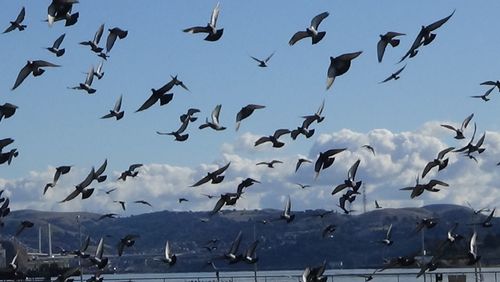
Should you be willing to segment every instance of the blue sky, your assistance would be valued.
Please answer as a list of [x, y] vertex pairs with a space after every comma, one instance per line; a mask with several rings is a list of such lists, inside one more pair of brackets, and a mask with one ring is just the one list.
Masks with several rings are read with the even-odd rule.
[[[56, 202], [94, 166], [98, 166], [107, 157], [109, 161], [108, 173], [118, 173], [134, 163], [182, 168], [191, 173], [179, 186], [188, 185], [208, 171], [202, 170], [213, 164], [221, 165], [235, 156], [257, 162], [274, 158], [294, 158], [299, 154], [313, 158], [328, 138], [348, 131], [369, 136], [374, 130], [383, 129], [396, 135], [408, 132], [439, 138], [443, 145], [455, 145], [451, 132], [428, 125], [444, 122], [457, 125], [472, 112], [479, 131], [500, 132], [496, 89], [488, 103], [468, 97], [483, 94], [487, 88], [479, 85], [482, 81], [499, 79], [498, 59], [500, 40], [496, 35], [498, 2], [442, 1], [222, 1], [218, 26], [225, 29], [223, 37], [217, 42], [205, 42], [202, 35], [183, 34], [182, 29], [207, 23], [216, 1], [153, 1], [82, 1], [73, 9], [81, 14], [76, 26], [64, 27], [60, 22], [49, 28], [45, 22], [48, 1], [7, 1], [1, 4], [0, 15], [5, 27], [16, 17], [22, 6], [26, 7], [26, 30], [2, 34], [1, 58], [3, 74], [0, 78], [2, 101], [20, 106], [15, 116], [0, 122], [1, 138], [10, 137], [16, 140], [12, 146], [19, 149], [20, 154], [10, 166], [1, 165], [0, 176], [14, 192], [15, 183], [36, 182], [50, 182], [53, 167], [70, 164], [75, 166], [72, 178], [61, 183], [57, 197], [48, 200], [51, 206], [20, 206], [59, 210]], [[116, 26], [129, 31], [128, 38], [116, 42], [104, 67], [105, 75], [102, 80], [94, 80], [95, 96], [68, 89], [83, 81], [90, 65], [97, 66], [101, 59], [78, 42], [91, 39], [101, 23], [105, 23], [104, 43], [109, 29]], [[316, 134], [310, 140], [283, 138], [287, 144], [283, 149], [255, 149], [244, 145], [279, 128], [295, 128], [302, 123], [300, 116], [314, 113], [323, 100], [326, 101], [324, 122], [316, 126]], [[149, 97], [151, 88], [160, 88], [176, 73], [192, 91], [174, 88], [174, 99], [170, 104], [135, 113], [136, 109]], [[455, 15], [436, 32], [438, 37], [431, 44], [422, 48], [417, 56], [400, 64], [396, 64], [408, 49], [422, 25], [427, 25], [450, 14], [455, 10]], [[348, 73], [336, 79], [332, 89], [325, 91], [329, 57], [356, 51], [364, 51], [353, 63]], [[320, 43], [312, 46], [308, 39], [288, 47], [288, 41], [295, 32], [306, 28], [314, 16], [325, 11], [331, 12], [319, 27], [328, 33]], [[15, 91], [10, 91], [18, 73], [28, 59], [41, 59], [63, 65], [59, 68], [48, 69], [40, 78], [29, 77]], [[154, 131], [175, 131], [180, 125], [178, 117], [191, 107], [200, 108], [199, 120], [188, 128], [189, 138], [185, 143], [174, 142], [170, 136], [159, 136]], [[376, 47], [379, 35], [388, 31], [406, 32], [398, 48], [387, 48], [382, 64], [377, 62]], [[196, 129], [217, 104], [222, 104], [221, 121], [228, 129], [222, 132]], [[251, 103], [267, 106], [244, 121], [239, 131], [234, 131], [235, 116], [241, 107]], [[125, 116], [121, 121], [98, 119], [111, 108], [122, 93]], [[59, 59], [41, 47], [49, 47], [62, 32], [67, 34], [62, 46], [67, 49], [65, 55]], [[259, 196], [257, 207], [281, 207], [282, 196], [292, 192], [285, 190], [271, 197]], [[406, 68], [398, 81], [377, 84], [406, 63]], [[275, 51], [267, 69], [259, 68], [249, 56], [264, 58]], [[150, 185], [145, 177], [122, 185]], [[241, 170], [233, 171], [232, 180], [247, 176]], [[415, 176], [400, 184], [394, 183], [394, 188], [410, 185]], [[203, 209], [203, 205], [194, 204], [180, 209]], [[353, 139], [347, 138], [352, 152], [357, 151]], [[424, 155], [432, 159], [440, 147]], [[347, 159], [344, 166], [349, 167], [355, 160]], [[308, 208], [315, 205], [303, 203], [297, 207]], [[252, 167], [257, 178], [264, 175]], [[287, 181], [302, 180], [290, 175]], [[498, 156], [490, 153], [491, 163]], [[335, 183], [323, 183], [325, 189]], [[379, 194], [398, 202], [386, 194]], [[249, 200], [245, 207], [253, 207]], [[168, 205], [163, 208], [179, 209]]]

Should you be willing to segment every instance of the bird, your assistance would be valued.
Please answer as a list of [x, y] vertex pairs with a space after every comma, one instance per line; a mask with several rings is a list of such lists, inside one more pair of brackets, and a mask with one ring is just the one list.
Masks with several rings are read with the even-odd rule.
[[12, 90], [16, 89], [26, 78], [29, 74], [31, 74], [36, 77], [41, 75], [45, 72], [44, 67], [60, 67], [60, 65], [58, 65], [42, 60], [33, 60], [35, 61], [28, 60], [26, 64], [20, 71], [12, 88], [10, 89]]
[[342, 148], [340, 149], [331, 149], [324, 152], [320, 152], [316, 161], [315, 164], [314, 170], [316, 174], [315, 177], [316, 179], [319, 175], [320, 171], [325, 169], [329, 167], [333, 164], [335, 159], [334, 156], [337, 154], [342, 152], [346, 150], [348, 148]]
[[256, 240], [250, 244], [248, 248], [246, 249], [245, 254], [243, 257], [243, 261], [249, 264], [255, 264], [259, 259], [256, 254], [256, 248], [259, 242], [259, 240]]
[[106, 52], [109, 53], [114, 45], [115, 42], [117, 38], [122, 39], [126, 38], [127, 34], [128, 36], [128, 31], [126, 30], [124, 30], [118, 27], [115, 27], [111, 29], [108, 29], [109, 32], [106, 43]]
[[437, 34], [431, 33], [435, 30], [440, 27], [450, 19], [454, 15], [455, 9], [450, 15], [431, 24], [426, 26], [422, 26], [420, 31], [411, 46], [407, 53], [403, 56], [399, 62], [401, 62], [408, 57], [413, 58], [418, 52], [418, 48], [423, 45], [424, 46], [430, 44], [435, 38]]
[[336, 186], [332, 192], [331, 194], [334, 195], [339, 192], [346, 188], [352, 188], [352, 189], [354, 193], [359, 193], [356, 191], [358, 191], [362, 183], [362, 181], [357, 181], [356, 183], [355, 179], [356, 173], [360, 163], [360, 159], [358, 159], [350, 168], [348, 171], [348, 176], [344, 183]]
[[399, 75], [405, 68], [407, 66], [405, 65], [394, 73], [393, 73], [388, 77], [384, 80], [378, 83], [381, 84], [379, 83], [384, 83], [389, 81], [393, 79], [396, 80], [398, 80], [400, 78]]
[[281, 148], [286, 144], [278, 140], [280, 137], [291, 132], [290, 130], [286, 129], [279, 129], [275, 131], [273, 135], [261, 137], [256, 141], [255, 140], [254, 146], [257, 146], [262, 144], [266, 142], [271, 142], [273, 147], [277, 148]]
[[125, 207], [126, 202], [124, 201], [116, 201], [116, 200], [112, 202], [120, 204], [121, 207], [124, 212], [126, 209], [126, 205]]
[[306, 189], [305, 188], [311, 187], [311, 185], [298, 183], [294, 183], [297, 185], [302, 189]]
[[315, 114], [311, 115], [303, 116], [301, 117], [305, 119], [304, 120], [301, 127], [307, 129], [308, 129], [311, 124], [315, 121], [318, 123], [321, 123], [324, 119], [325, 118], [322, 114], [325, 105], [325, 101], [324, 99], [322, 103], [319, 107]]
[[477, 238], [477, 234], [474, 230], [473, 236], [472, 234], [470, 241], [469, 246], [468, 256], [469, 260], [467, 264], [470, 265], [476, 264], [480, 259], [482, 257], [478, 255], [477, 250], [477, 241], [476, 243]]
[[240, 198], [241, 194], [241, 193], [236, 192], [238, 193], [227, 193], [221, 194], [219, 199], [212, 210], [209, 214], [211, 216], [219, 212], [224, 205], [234, 205], [239, 198]]
[[120, 95], [114, 106], [113, 110], [110, 110], [109, 113], [101, 117], [101, 119], [103, 119], [115, 117], [117, 121], [124, 117], [124, 111], [121, 111], [122, 97], [122, 95]]
[[252, 56], [250, 56], [252, 59], [259, 63], [258, 67], [268, 67], [267, 62], [271, 59], [275, 52], [271, 53], [268, 57], [263, 60], [257, 58]]
[[325, 30], [320, 32], [319, 33], [318, 28], [320, 24], [325, 18], [329, 16], [329, 12], [323, 12], [323, 13], [316, 15], [311, 21], [311, 23], [309, 27], [304, 31], [299, 31], [294, 34], [289, 41], [289, 45], [292, 46], [298, 41], [302, 39], [307, 37], [311, 37], [312, 43], [313, 45], [321, 41], [326, 34]]
[[376, 155], [375, 150], [371, 145], [367, 144], [363, 145], [361, 147], [366, 149], [370, 151], [374, 156]]
[[422, 218], [417, 224], [415, 231], [415, 233], [417, 233], [421, 231], [424, 228], [430, 229], [436, 226], [438, 222], [437, 221], [435, 218]]
[[306, 267], [302, 275], [302, 281], [305, 282], [310, 282], [314, 281], [319, 282], [325, 282], [328, 280], [328, 276], [323, 275], [326, 268], [326, 261], [324, 261], [322, 265], [315, 267]]
[[102, 215], [96, 220], [99, 221], [106, 218], [117, 218], [115, 217], [119, 214], [111, 213], [106, 214]]
[[289, 223], [294, 220], [295, 216], [295, 214], [291, 214], [291, 200], [289, 195], [285, 205], [283, 212], [280, 216], [280, 219], [282, 219]]
[[150, 207], [152, 207], [152, 206], [149, 202], [142, 200], [137, 200], [132, 203], [136, 203], [146, 205]]
[[173, 93], [166, 93], [169, 91], [175, 86], [178, 85], [185, 89], [189, 91], [182, 81], [178, 80], [176, 75], [174, 78], [172, 75], [172, 79], [167, 83], [157, 90], [153, 88], [151, 89], [152, 93], [150, 96], [136, 112], [142, 111], [147, 109], [153, 105], [159, 100], [161, 106], [165, 105], [171, 101], [173, 97]]
[[119, 178], [116, 180], [121, 180], [126, 181], [126, 178], [129, 177], [135, 177], [138, 175], [138, 171], [135, 170], [143, 166], [143, 164], [137, 163], [138, 164], [133, 164], [129, 166], [129, 168], [121, 173]]
[[308, 159], [303, 158], [299, 158], [296, 164], [295, 171], [296, 172], [297, 172], [299, 168], [300, 168], [303, 163], [312, 163], [312, 161]]
[[16, 29], [16, 28], [20, 31], [24, 31], [27, 26], [22, 24], [23, 21], [25, 17], [25, 7], [23, 6], [21, 10], [15, 20], [16, 21], [10, 21], [10, 26], [2, 33], [7, 33], [12, 31]]
[[94, 94], [96, 91], [97, 90], [91, 87], [93, 81], [94, 75], [94, 68], [92, 65], [86, 76], [85, 82], [79, 84], [78, 86], [70, 87], [70, 89], [77, 90], [84, 90], [88, 93], [86, 94]]
[[104, 77], [104, 72], [102, 71], [103, 65], [103, 61], [101, 61], [98, 66], [94, 71], [94, 76], [98, 78], [98, 80], [102, 79], [103, 75]]
[[13, 143], [14, 141], [14, 139], [10, 138], [3, 138], [5, 139], [0, 139], [0, 152], [2, 152], [3, 148], [4, 148], [9, 145]]
[[61, 175], [68, 174], [72, 166], [64, 165], [66, 166], [61, 166], [57, 167], [53, 179], [51, 183], [47, 183], [44, 188], [43, 194], [45, 195], [45, 194], [48, 189], [49, 188], [53, 188], [56, 184]]
[[426, 177], [425, 176], [433, 167], [438, 166], [438, 171], [440, 171], [445, 168], [447, 167], [449, 158], [444, 159], [444, 156], [455, 149], [455, 147], [449, 147], [439, 152], [437, 158], [430, 162], [428, 162], [424, 169], [422, 173], [422, 178]]
[[344, 74], [348, 71], [351, 65], [351, 61], [359, 56], [363, 51], [357, 51], [359, 52], [348, 53], [335, 57], [330, 57], [330, 64], [327, 73], [327, 82], [326, 91], [333, 85], [335, 78]]
[[99, 269], [103, 269], [107, 264], [108, 263], [108, 259], [107, 257], [103, 257], [104, 245], [104, 240], [102, 236], [97, 246], [95, 255], [89, 257], [90, 261]]
[[30, 221], [26, 220], [25, 220], [23, 221], [22, 221], [17, 229], [17, 230], [14, 236], [17, 237], [20, 235], [25, 228], [32, 228], [34, 225], [34, 223]]
[[186, 114], [182, 114], [179, 119], [180, 119], [181, 122], [183, 122], [187, 120], [190, 122], [193, 122], [197, 120], [198, 118], [195, 116], [194, 115], [199, 112], [200, 112], [200, 110], [195, 108], [189, 108]]
[[[251, 186], [255, 183], [262, 183], [259, 181], [248, 177], [238, 184], [237, 189], [237, 194], [241, 194], [243, 193], [243, 189], [247, 188]], [[205, 196], [207, 196], [206, 194]], [[210, 196], [209, 194], [208, 196]]]
[[381, 207], [376, 199], [375, 201], [375, 208], [377, 209], [381, 209], [382, 207], [382, 205]]
[[164, 257], [160, 259], [162, 260], [161, 261], [169, 265], [169, 266], [173, 266], [176, 263], [177, 259], [176, 255], [172, 252], [168, 239], [166, 242]]
[[230, 248], [228, 252], [224, 253], [224, 258], [228, 260], [230, 264], [232, 264], [238, 262], [242, 259], [242, 255], [238, 253], [239, 246], [242, 238], [242, 231], [239, 231], [239, 232], [236, 237], [233, 241]]
[[9, 118], [15, 114], [15, 113], [18, 108], [19, 107], [15, 105], [10, 103], [5, 103], [2, 105], [0, 105], [0, 122], [4, 117], [5, 119]]
[[101, 24], [97, 30], [94, 36], [93, 40], [85, 41], [79, 43], [79, 44], [87, 46], [90, 46], [92, 52], [100, 54], [103, 50], [104, 49], [98, 46], [104, 30], [104, 24]]
[[479, 84], [482, 85], [493, 86], [492, 89], [493, 87], [492, 91], [495, 87], [496, 88], [500, 91], [500, 82], [499, 80], [495, 81], [493, 81], [489, 80], [491, 81], [486, 81]]
[[74, 25], [77, 21], [79, 16], [78, 12], [71, 14], [73, 4], [78, 3], [78, 0], [52, 0], [50, 6], [49, 4], [48, 9], [47, 21], [50, 27], [55, 21], [65, 20], [65, 26], [70, 26]]
[[139, 238], [141, 236], [134, 234], [127, 234], [127, 235], [120, 239], [119, 243], [117, 245], [118, 256], [122, 256], [123, 252], [125, 247], [131, 247], [135, 244], [135, 240]]
[[220, 125], [219, 118], [221, 108], [221, 104], [218, 104], [213, 110], [211, 114], [211, 121], [208, 120], [208, 118], [206, 118], [206, 122], [203, 124], [199, 126], [199, 129], [207, 128], [208, 127], [212, 129], [217, 131], [221, 131], [226, 129], [226, 127]]
[[15, 255], [9, 264], [8, 265], [8, 269], [9, 269], [15, 273], [16, 273], [18, 268], [18, 264], [17, 260], [18, 256], [19, 253], [17, 251]]
[[65, 51], [65, 49], [60, 49], [60, 46], [65, 37], [65, 33], [64, 33], [56, 39], [51, 47], [45, 48], [52, 53], [53, 53], [58, 57], [64, 55]]
[[448, 230], [447, 235], [446, 243], [447, 241], [450, 245], [451, 244], [459, 240], [463, 239], [463, 236], [459, 234], [455, 233], [455, 229], [456, 230], [458, 226], [458, 222], [457, 222]]
[[379, 35], [380, 39], [377, 44], [377, 50], [378, 62], [381, 63], [387, 46], [389, 43], [392, 47], [396, 47], [399, 45], [400, 41], [399, 39], [395, 39], [395, 37], [406, 35], [407, 34], [395, 32], [387, 32], [383, 35]]
[[217, 184], [223, 181], [224, 177], [224, 176], [219, 174], [224, 173], [226, 169], [230, 166], [231, 162], [228, 162], [226, 165], [212, 172], [208, 172], [206, 176], [201, 179], [194, 184], [189, 187], [196, 187], [208, 182], [211, 181], [212, 184]]
[[412, 191], [410, 198], [412, 199], [419, 196], [426, 190], [432, 192], [437, 192], [441, 190], [437, 188], [433, 188], [437, 185], [440, 185], [446, 187], [450, 186], [448, 184], [439, 180], [433, 179], [428, 182], [429, 183], [423, 184], [419, 184], [419, 182], [418, 177], [417, 177], [415, 186], [402, 188], [399, 190], [408, 190]]
[[328, 236], [328, 237], [332, 237], [332, 234], [336, 229], [337, 228], [336, 225], [330, 224], [328, 225], [324, 228], [323, 227], [322, 233], [322, 237], [324, 238]]
[[489, 89], [482, 95], [473, 95], [469, 97], [474, 98], [479, 98], [486, 102], [490, 100], [490, 98], [488, 97], [495, 88], [496, 87], [493, 87]]
[[179, 203], [190, 201], [188, 199], [184, 198], [179, 198], [178, 200], [178, 204]]
[[94, 179], [95, 174], [95, 170], [93, 167], [90, 172], [82, 182], [75, 186], [75, 190], [66, 197], [66, 198], [59, 202], [60, 203], [66, 202], [71, 200], [75, 198], [79, 195], [82, 194], [82, 199], [86, 199], [90, 197], [93, 194], [94, 188], [87, 188], [91, 183]]
[[470, 141], [469, 141], [467, 145], [459, 149], [454, 150], [453, 152], [464, 152], [465, 155], [472, 159], [476, 159], [470, 154], [477, 152], [480, 154], [485, 151], [485, 149], [480, 147], [483, 145], [485, 138], [485, 134], [487, 133], [483, 133], [483, 134], [476, 143], [475, 145], [473, 144], [475, 136], [476, 130], [476, 125], [474, 122], [474, 129], [473, 134]]
[[280, 163], [284, 163], [281, 161], [277, 160], [273, 160], [269, 162], [267, 162], [263, 161], [256, 164], [257, 165], [265, 165], [270, 168], [274, 168], [274, 164]]
[[389, 246], [393, 244], [393, 240], [392, 242], [391, 238], [392, 224], [391, 224], [388, 229], [386, 233], [385, 238], [380, 241], [382, 243], [386, 245], [387, 246]]
[[2, 164], [6, 163], [9, 165], [10, 165], [13, 159], [19, 155], [19, 153], [17, 149], [12, 149], [8, 152], [4, 153], [0, 153], [0, 164]]
[[241, 108], [241, 110], [237, 113], [236, 120], [236, 131], [239, 129], [241, 121], [244, 119], [245, 119], [251, 115], [256, 109], [262, 109], [266, 107], [262, 105], [251, 104], [249, 104]]
[[216, 41], [220, 39], [222, 37], [224, 29], [217, 29], [217, 27], [216, 27], [219, 14], [220, 10], [220, 3], [217, 3], [217, 4], [212, 11], [210, 22], [205, 26], [196, 26], [184, 29], [183, 32], [192, 33], [192, 34], [199, 33], [207, 33], [207, 35], [204, 39], [204, 40], [209, 41]]
[[187, 140], [189, 136], [189, 134], [182, 134], [187, 128], [188, 125], [191, 119], [189, 118], [184, 118], [182, 121], [181, 126], [176, 131], [168, 132], [161, 132], [157, 131], [156, 133], [159, 135], [170, 135], [174, 136], [176, 141], [182, 142]]
[[449, 129], [455, 132], [455, 134], [456, 134], [454, 138], [457, 139], [464, 139], [465, 137], [463, 133], [463, 132], [467, 127], [472, 118], [473, 118], [474, 114], [472, 112], [472, 114], [465, 118], [463, 122], [462, 123], [460, 128], [456, 128], [450, 125], [445, 124], [441, 124], [442, 127]]

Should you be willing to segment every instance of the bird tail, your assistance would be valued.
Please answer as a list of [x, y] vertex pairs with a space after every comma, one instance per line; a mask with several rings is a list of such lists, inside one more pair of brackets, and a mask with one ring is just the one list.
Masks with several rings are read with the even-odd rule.
[[56, 52], [56, 56], [59, 57], [63, 55], [64, 55], [65, 51], [65, 49], [61, 49]]
[[319, 33], [315, 36], [312, 36], [312, 44], [315, 44], [321, 41], [326, 34], [326, 32], [322, 31], [324, 32], [317, 32]]

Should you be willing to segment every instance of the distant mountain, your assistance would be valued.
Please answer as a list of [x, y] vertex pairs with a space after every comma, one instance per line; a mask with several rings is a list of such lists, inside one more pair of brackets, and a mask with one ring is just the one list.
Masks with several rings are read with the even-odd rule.
[[[446, 237], [448, 229], [456, 222], [460, 223], [456, 232], [466, 237], [448, 252], [448, 258], [465, 258], [473, 228], [477, 228], [480, 252], [484, 264], [497, 264], [500, 260], [500, 222], [494, 217], [492, 227], [486, 228], [470, 223], [483, 221], [488, 214], [474, 215], [471, 209], [454, 205], [432, 205], [421, 208], [379, 209], [358, 215], [348, 215], [320, 210], [297, 211], [295, 220], [289, 223], [279, 219], [281, 211], [277, 210], [225, 211], [212, 217], [206, 212], [178, 212], [164, 211], [119, 218], [107, 218], [99, 220], [100, 214], [86, 213], [64, 213], [27, 210], [14, 211], [7, 217], [1, 234], [3, 240], [11, 239], [22, 220], [30, 220], [36, 225], [32, 228], [24, 230], [17, 239], [31, 251], [38, 251], [38, 228], [42, 228], [42, 252], [48, 252], [47, 223], [51, 223], [53, 252], [79, 249], [79, 221], [83, 238], [90, 234], [91, 240], [90, 253], [94, 250], [97, 241], [103, 236], [106, 246], [105, 255], [111, 256], [111, 265], [119, 271], [168, 271], [168, 267], [155, 260], [163, 255], [165, 242], [169, 240], [173, 250], [178, 256], [178, 263], [169, 271], [211, 271], [206, 261], [213, 261], [222, 270], [252, 270], [252, 266], [243, 263], [231, 265], [218, 258], [230, 249], [230, 245], [240, 230], [244, 233], [239, 251], [243, 251], [256, 239], [260, 240], [256, 251], [259, 257], [258, 270], [301, 269], [327, 260], [333, 268], [341, 262], [344, 268], [381, 267], [386, 258], [420, 253], [422, 235], [415, 232], [416, 223], [423, 218], [436, 218], [438, 223], [434, 228], [425, 231], [425, 243], [427, 251], [432, 254]], [[122, 257], [116, 257], [118, 240], [128, 234], [136, 234], [140, 236], [133, 247], [126, 248]], [[391, 223], [394, 245], [386, 246], [378, 242], [383, 239]], [[332, 223], [337, 228], [330, 236], [322, 237], [323, 229]], [[211, 251], [205, 248], [211, 239], [218, 240]]]

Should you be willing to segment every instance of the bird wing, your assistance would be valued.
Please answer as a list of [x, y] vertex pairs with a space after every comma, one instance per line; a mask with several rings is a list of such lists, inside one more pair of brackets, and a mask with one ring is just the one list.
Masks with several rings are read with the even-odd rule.
[[101, 166], [95, 171], [95, 175], [99, 176], [103, 173], [104, 173], [105, 170], [107, 166], [107, 159], [105, 159], [105, 160]]
[[440, 27], [445, 23], [452, 17], [455, 12], [455, 9], [450, 15], [429, 25], [427, 26], [426, 27], [426, 28], [429, 32], [434, 30]]
[[238, 250], [240, 242], [241, 242], [242, 235], [242, 231], [240, 231], [235, 239], [232, 244], [230, 249], [229, 253], [234, 254], [236, 254]]
[[94, 68], [95, 67], [91, 66], [88, 72], [85, 80], [85, 84], [89, 86], [92, 84], [94, 75]]
[[396, 76], [398, 75], [405, 69], [406, 65], [404, 65], [404, 66], [394, 73], [393, 75]]
[[28, 62], [20, 71], [17, 77], [14, 86], [10, 89], [12, 90], [16, 89], [25, 79], [32, 71], [32, 69]]
[[316, 113], [316, 115], [321, 116], [323, 110], [325, 105], [325, 100], [323, 99], [322, 103], [318, 109]]
[[316, 31], [318, 28], [318, 27], [323, 20], [330, 15], [329, 14], [328, 12], [324, 12], [320, 14], [315, 16], [311, 21], [311, 27], [315, 29]]
[[346, 150], [348, 148], [342, 148], [340, 149], [332, 149], [328, 150], [323, 153], [325, 156], [329, 158], [330, 157]]
[[209, 27], [201, 26], [194, 26], [196, 27], [192, 27], [184, 29], [183, 32], [192, 33], [192, 34], [199, 33], [208, 33], [210, 32], [210, 28]]
[[481, 147], [485, 139], [485, 134], [487, 133], [484, 133], [481, 137], [476, 144], [476, 147], [479, 147], [477, 148]]
[[467, 127], [471, 119], [472, 119], [474, 115], [473, 113], [466, 118], [464, 120], [462, 123], [461, 129], [463, 130], [464, 129]]
[[33, 60], [33, 65], [37, 67], [60, 67], [60, 65], [54, 64], [47, 61], [41, 60], [35, 60], [34, 62]]
[[90, 185], [91, 183], [94, 179], [95, 171], [93, 167], [90, 172], [86, 177], [80, 184], [76, 185], [78, 191], [79, 189], [80, 193], [82, 189]]
[[290, 196], [289, 196], [284, 209], [284, 215], [290, 215], [291, 205], [291, 201]]
[[23, 6], [15, 21], [15, 22], [19, 24], [24, 20], [25, 16], [25, 7]]
[[251, 58], [260, 63], [264, 62], [263, 61], [255, 57], [251, 56], [250, 55]]
[[138, 168], [143, 166], [143, 164], [133, 164], [129, 166], [129, 171], [133, 171]]
[[218, 104], [214, 109], [211, 114], [211, 117], [212, 123], [218, 126], [219, 124], [219, 117], [221, 108], [221, 104]]
[[438, 153], [438, 159], [443, 159], [445, 155], [455, 149], [455, 147], [450, 147], [448, 148], [447, 148], [443, 150]]
[[222, 196], [216, 203], [216, 204], [211, 212], [212, 215], [218, 212], [223, 207], [225, 203], [225, 200]]
[[102, 24], [98, 29], [95, 34], [93, 42], [97, 45], [98, 43], [99, 45], [99, 42], [103, 33], [104, 28], [104, 24]]
[[441, 124], [442, 127], [455, 131], [458, 130], [453, 127], [453, 126], [445, 124]]
[[275, 131], [273, 135], [277, 140], [280, 136], [281, 136], [285, 134], [291, 133], [290, 132], [290, 130], [286, 129], [279, 129]]
[[341, 184], [337, 186], [336, 186], [334, 190], [333, 190], [331, 194], [334, 195], [339, 192], [348, 187], [347, 186], [346, 184]]
[[263, 61], [267, 63], [272, 57], [273, 56], [275, 52], [272, 53]]
[[380, 39], [377, 44], [377, 51], [378, 61], [379, 63], [382, 62], [383, 56], [385, 52], [386, 47], [388, 43], [387, 41]]
[[293, 45], [298, 41], [309, 36], [309, 34], [305, 31], [298, 31], [293, 35], [289, 41], [289, 45]]
[[439, 164], [436, 164], [433, 160], [432, 162], [428, 162], [424, 169], [422, 173], [422, 178], [424, 178], [427, 173], [434, 167], [438, 165]]
[[256, 141], [255, 140], [254, 146], [257, 146], [262, 144], [266, 142], [270, 142], [271, 140], [268, 136], [264, 136], [260, 138]]
[[194, 184], [190, 186], [193, 187], [199, 186], [211, 180], [212, 178], [212, 176], [210, 175], [208, 175], [204, 177]]
[[98, 245], [96, 250], [95, 257], [100, 258], [102, 258], [103, 252], [104, 251], [103, 246], [103, 239], [101, 236], [101, 238]]
[[121, 94], [119, 98], [116, 102], [114, 107], [114, 111], [119, 112], [121, 108], [122, 100], [122, 96]]
[[81, 190], [77, 189], [76, 189], [71, 193], [66, 197], [66, 198], [59, 202], [61, 203], [69, 201], [77, 197], [81, 192]]
[[113, 46], [118, 36], [118, 35], [112, 32], [111, 31], [108, 35], [106, 42], [106, 51], [109, 53]]
[[348, 172], [348, 178], [352, 180], [356, 179], [355, 178], [355, 174], [356, 176], [357, 169], [360, 163], [360, 159], [358, 159], [351, 167]]
[[388, 229], [386, 235], [386, 239], [390, 240], [391, 236], [392, 224], [391, 224]]
[[60, 46], [63, 40], [64, 40], [65, 34], [62, 34], [61, 36], [57, 38], [53, 44], [53, 48], [58, 49]]
[[436, 185], [439, 185], [447, 187], [450, 185], [442, 181], [438, 180], [432, 179], [429, 183], [428, 185], [432, 187]]
[[158, 101], [159, 97], [153, 92], [150, 97], [146, 100], [136, 112], [142, 111], [147, 109], [153, 105]]
[[218, 2], [216, 6], [214, 8], [211, 15], [210, 22], [210, 26], [214, 27], [215, 29], [217, 22], [218, 17], [220, 10], [220, 3]]
[[230, 165], [231, 162], [228, 162], [226, 165], [220, 168], [213, 172], [214, 175], [218, 175], [223, 173]]

